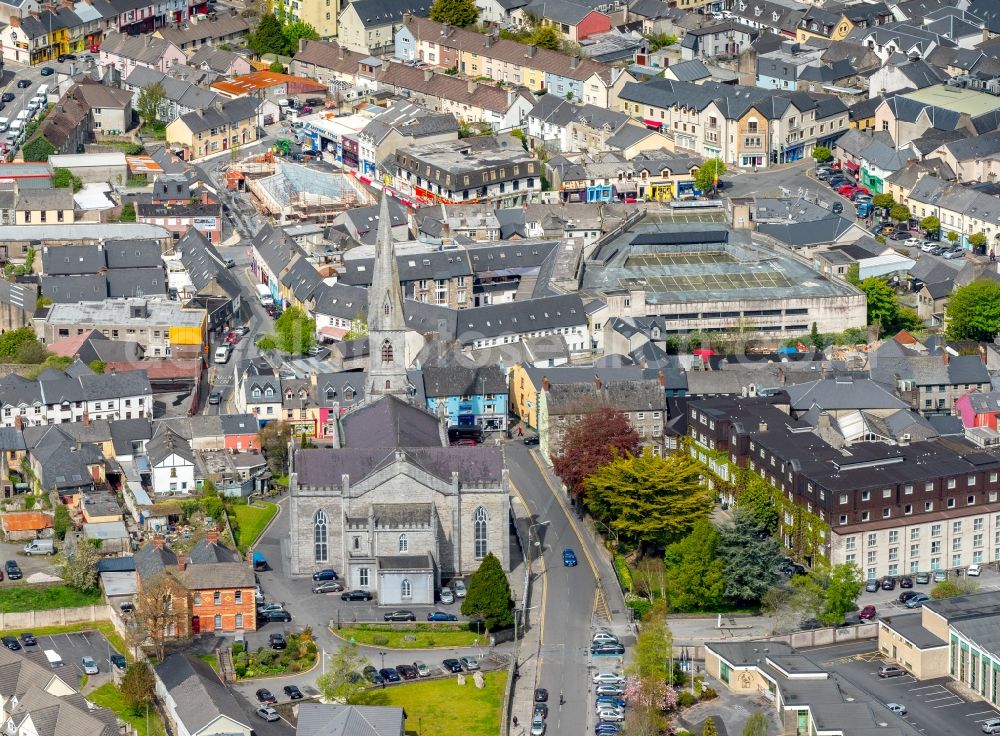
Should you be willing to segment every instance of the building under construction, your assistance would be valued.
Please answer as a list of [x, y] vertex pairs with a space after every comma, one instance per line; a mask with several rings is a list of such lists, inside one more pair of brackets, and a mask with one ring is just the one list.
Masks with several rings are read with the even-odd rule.
[[227, 171], [227, 188], [245, 190], [260, 213], [278, 224], [301, 221], [310, 221], [319, 224], [329, 224], [340, 213], [348, 209], [373, 204], [375, 199], [362, 183], [347, 174], [325, 172], [300, 164], [283, 161], [269, 153], [233, 163]]

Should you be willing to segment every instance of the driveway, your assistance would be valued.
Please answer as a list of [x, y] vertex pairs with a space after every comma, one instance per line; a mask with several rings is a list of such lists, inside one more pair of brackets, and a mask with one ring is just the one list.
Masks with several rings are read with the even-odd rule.
[[[882, 679], [878, 677], [878, 667], [886, 661], [875, 648], [876, 642], [872, 640], [868, 642], [803, 651], [880, 704], [892, 702], [904, 705], [909, 713], [902, 718], [919, 731], [937, 736], [961, 735], [978, 732], [981, 722], [991, 718], [1000, 718], [1000, 712], [984, 701], [967, 699], [953, 689], [954, 681], [947, 677], [921, 681], [909, 674], [899, 677]], [[876, 706], [876, 711], [883, 715], [888, 724], [901, 717]]]
[[[58, 571], [54, 562], [55, 557], [48, 555], [38, 555], [28, 556], [23, 553], [24, 545], [28, 542], [20, 542], [0, 543], [0, 562], [11, 560], [16, 561], [24, 576], [22, 580], [12, 582], [7, 580], [5, 570], [1, 567], [4, 572], [4, 581], [0, 583], [0, 587], [8, 585], [21, 585], [26, 583], [26, 579], [32, 574], [40, 572], [52, 575], [57, 575]], [[62, 545], [57, 540], [56, 547], [57, 552], [61, 550]]]

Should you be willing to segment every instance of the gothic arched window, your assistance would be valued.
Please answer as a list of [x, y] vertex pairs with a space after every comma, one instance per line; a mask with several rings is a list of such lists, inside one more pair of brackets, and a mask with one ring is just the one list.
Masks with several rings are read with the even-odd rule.
[[398, 544], [398, 552], [403, 553], [408, 552], [408, 535], [404, 533], [399, 535]]
[[474, 551], [476, 559], [481, 559], [485, 557], [488, 551], [488, 515], [485, 509], [480, 506], [474, 511]]
[[382, 345], [381, 350], [381, 358], [383, 363], [392, 363], [394, 358], [394, 353], [392, 345], [389, 340], [385, 340]]
[[401, 590], [400, 588], [401, 597], [405, 599], [412, 597], [412, 589], [410, 581], [407, 579], [403, 579], [401, 583]]
[[326, 562], [328, 559], [328, 547], [327, 516], [324, 511], [321, 509], [316, 511], [313, 518], [314, 530], [314, 556], [316, 562]]

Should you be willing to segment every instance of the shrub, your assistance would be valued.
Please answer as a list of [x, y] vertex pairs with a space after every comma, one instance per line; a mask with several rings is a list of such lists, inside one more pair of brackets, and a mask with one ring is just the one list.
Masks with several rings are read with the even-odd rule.
[[616, 555], [614, 559], [614, 566], [621, 587], [626, 593], [630, 593], [634, 591], [634, 587], [632, 577], [626, 559], [621, 555]]
[[232, 646], [232, 653], [234, 657], [244, 652], [245, 652], [245, 647], [244, 643], [240, 642], [234, 642]]
[[681, 708], [693, 706], [697, 701], [697, 697], [689, 691], [685, 690], [678, 693], [678, 707]]
[[261, 648], [253, 656], [255, 664], [267, 666], [273, 663], [278, 657], [277, 651]]
[[377, 635], [372, 638], [372, 642], [374, 646], [382, 646], [387, 645], [389, 641], [388, 637], [381, 635]]
[[626, 601], [626, 605], [633, 610], [635, 619], [640, 620], [650, 612], [653, 606], [652, 602], [644, 598], [632, 597]]
[[288, 671], [294, 673], [299, 672], [303, 669], [302, 664], [298, 661], [300, 660], [296, 660], [291, 662], [288, 666]]
[[714, 688], [708, 687], [702, 687], [701, 698], [703, 700], [711, 700], [718, 697], [718, 693]]

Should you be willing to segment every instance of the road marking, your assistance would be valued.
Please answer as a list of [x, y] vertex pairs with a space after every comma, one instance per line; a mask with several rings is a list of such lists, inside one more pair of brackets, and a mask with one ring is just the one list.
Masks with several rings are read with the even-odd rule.
[[[964, 716], [970, 718], [974, 716], [980, 715], [984, 715], [995, 716], [998, 712], [994, 710], [986, 710], [988, 711], [983, 711], [966, 714]], [[983, 720], [989, 720], [987, 719], [980, 719]]]
[[958, 702], [940, 705], [932, 706], [932, 708], [938, 709], [940, 708], [953, 707], [957, 705], [964, 705], [966, 701], [959, 699]]
[[926, 698], [922, 698], [922, 702], [937, 702], [941, 700], [945, 700], [957, 697], [957, 696], [950, 694], [934, 694], [936, 695], [940, 695], [940, 697]]
[[909, 692], [915, 692], [921, 690], [931, 689], [938, 688], [944, 689], [942, 685], [932, 685], [930, 686], [925, 686], [917, 688], [912, 688]]

